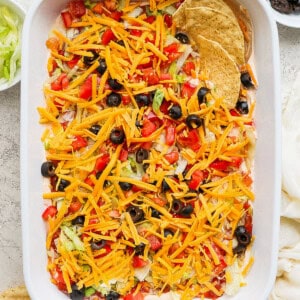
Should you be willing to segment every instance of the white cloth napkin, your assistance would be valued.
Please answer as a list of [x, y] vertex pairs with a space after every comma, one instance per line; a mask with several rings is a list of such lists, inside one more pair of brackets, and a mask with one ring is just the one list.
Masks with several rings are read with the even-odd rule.
[[282, 186], [281, 221], [279, 244], [279, 251], [277, 277], [274, 288], [270, 296], [270, 300], [300, 300], [300, 71], [299, 71], [290, 96], [286, 104], [282, 117], [283, 124], [282, 125]]

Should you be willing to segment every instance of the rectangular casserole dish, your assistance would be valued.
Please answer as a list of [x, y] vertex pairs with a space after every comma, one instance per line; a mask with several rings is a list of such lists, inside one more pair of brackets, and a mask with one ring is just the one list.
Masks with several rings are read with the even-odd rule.
[[[255, 259], [255, 263], [246, 279], [248, 285], [240, 289], [238, 294], [230, 298], [235, 300], [266, 299], [271, 290], [276, 275], [277, 246], [279, 230], [280, 176], [281, 147], [280, 138], [281, 125], [280, 120], [281, 109], [279, 67], [279, 53], [277, 31], [276, 25], [270, 14], [264, 1], [255, 0], [251, 1], [241, 0], [241, 4], [248, 9], [253, 23], [254, 39], [254, 55], [255, 67], [259, 84], [255, 119], [258, 135], [255, 160], [255, 180], [254, 191], [256, 195], [256, 200], [254, 204], [254, 229], [255, 241], [253, 250]], [[46, 269], [47, 258], [45, 245], [46, 227], [41, 217], [44, 207], [42, 196], [44, 185], [43, 178], [40, 174], [40, 167], [44, 159], [44, 150], [40, 138], [44, 129], [39, 124], [39, 117], [36, 108], [43, 105], [43, 84], [47, 77], [46, 67], [48, 54], [45, 44], [50, 30], [55, 20], [68, 1], [37, 0], [32, 6], [26, 17], [23, 34], [22, 73], [21, 118], [21, 189], [22, 211], [24, 278], [32, 300], [61, 300], [69, 298], [55, 288], [57, 287], [50, 282], [50, 277]], [[219, 299], [229, 299], [224, 297]]]

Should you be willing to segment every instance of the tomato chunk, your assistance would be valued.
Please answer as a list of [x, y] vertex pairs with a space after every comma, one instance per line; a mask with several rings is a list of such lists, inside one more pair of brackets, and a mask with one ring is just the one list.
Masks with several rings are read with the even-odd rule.
[[50, 216], [52, 219], [57, 213], [57, 208], [54, 206], [48, 206], [44, 211], [42, 215], [42, 217], [46, 222]]
[[85, 5], [83, 0], [71, 0], [69, 3], [69, 11], [71, 15], [75, 18], [79, 18], [83, 16], [85, 14], [86, 10]]
[[142, 257], [136, 255], [134, 256], [133, 257], [132, 266], [135, 268], [141, 268], [147, 265], [149, 263], [142, 258]]
[[155, 251], [161, 248], [162, 244], [160, 239], [156, 236], [152, 234], [148, 236], [145, 238], [149, 241], [150, 247], [150, 249]]
[[151, 135], [156, 129], [156, 127], [155, 123], [152, 122], [147, 119], [146, 118], [143, 122], [143, 126], [141, 132], [141, 133], [143, 137], [147, 137]]
[[110, 156], [109, 154], [105, 154], [103, 155], [96, 160], [95, 167], [95, 171], [98, 172], [103, 171], [109, 162], [110, 160]]
[[65, 11], [61, 13], [61, 16], [64, 24], [66, 28], [70, 28], [72, 24], [73, 20], [73, 18], [70, 12], [69, 11]]
[[102, 40], [102, 44], [104, 45], [108, 45], [110, 41], [115, 40], [116, 38], [112, 30], [110, 28], [106, 30], [103, 34], [101, 40]]

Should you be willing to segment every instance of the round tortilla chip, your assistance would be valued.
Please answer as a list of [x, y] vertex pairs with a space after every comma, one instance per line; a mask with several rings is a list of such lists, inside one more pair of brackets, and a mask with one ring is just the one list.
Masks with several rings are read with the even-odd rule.
[[12, 300], [30, 300], [30, 298], [28, 294], [25, 286], [19, 286], [17, 287], [11, 288], [1, 293], [0, 294], [0, 299]]
[[253, 28], [251, 20], [249, 13], [238, 1], [234, 0], [224, 0], [224, 1], [231, 9], [235, 15], [242, 31], [244, 36], [245, 46], [245, 58], [246, 62], [248, 61], [252, 53], [253, 33], [252, 27]]
[[195, 8], [186, 8], [185, 13], [187, 20], [187, 24], [186, 29], [189, 34], [195, 36], [196, 34], [200, 34], [207, 39], [214, 41], [220, 44], [233, 58], [238, 65], [243, 65], [245, 62], [245, 58], [244, 37], [240, 27], [235, 17], [233, 18], [216, 10], [204, 7], [199, 7]]
[[193, 35], [191, 37], [195, 43], [198, 49], [200, 56], [200, 60], [201, 68], [208, 72], [209, 80], [213, 82], [215, 86], [216, 90], [216, 94], [220, 97], [224, 98], [223, 102], [228, 109], [234, 108], [239, 97], [241, 83], [240, 80], [240, 73], [238, 68], [235, 62], [223, 48], [217, 43], [213, 41], [209, 40], [204, 37], [200, 35]]
[[173, 15], [173, 19], [177, 26], [181, 30], [186, 31], [186, 20], [187, 20], [185, 12], [186, 8], [192, 8], [205, 7], [213, 9], [229, 16], [236, 19], [243, 34], [244, 38], [244, 47], [245, 51], [244, 53], [245, 61], [248, 61], [252, 53], [253, 34], [252, 25], [251, 19], [247, 10], [239, 3], [235, 0], [198, 0], [186, 0], [178, 9]]

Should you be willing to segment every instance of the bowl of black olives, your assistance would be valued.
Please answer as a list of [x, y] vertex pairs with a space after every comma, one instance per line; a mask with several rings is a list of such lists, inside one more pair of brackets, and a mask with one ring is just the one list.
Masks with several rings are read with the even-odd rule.
[[281, 24], [289, 27], [300, 28], [300, 0], [268, 0], [272, 9], [273, 15], [276, 21]]

